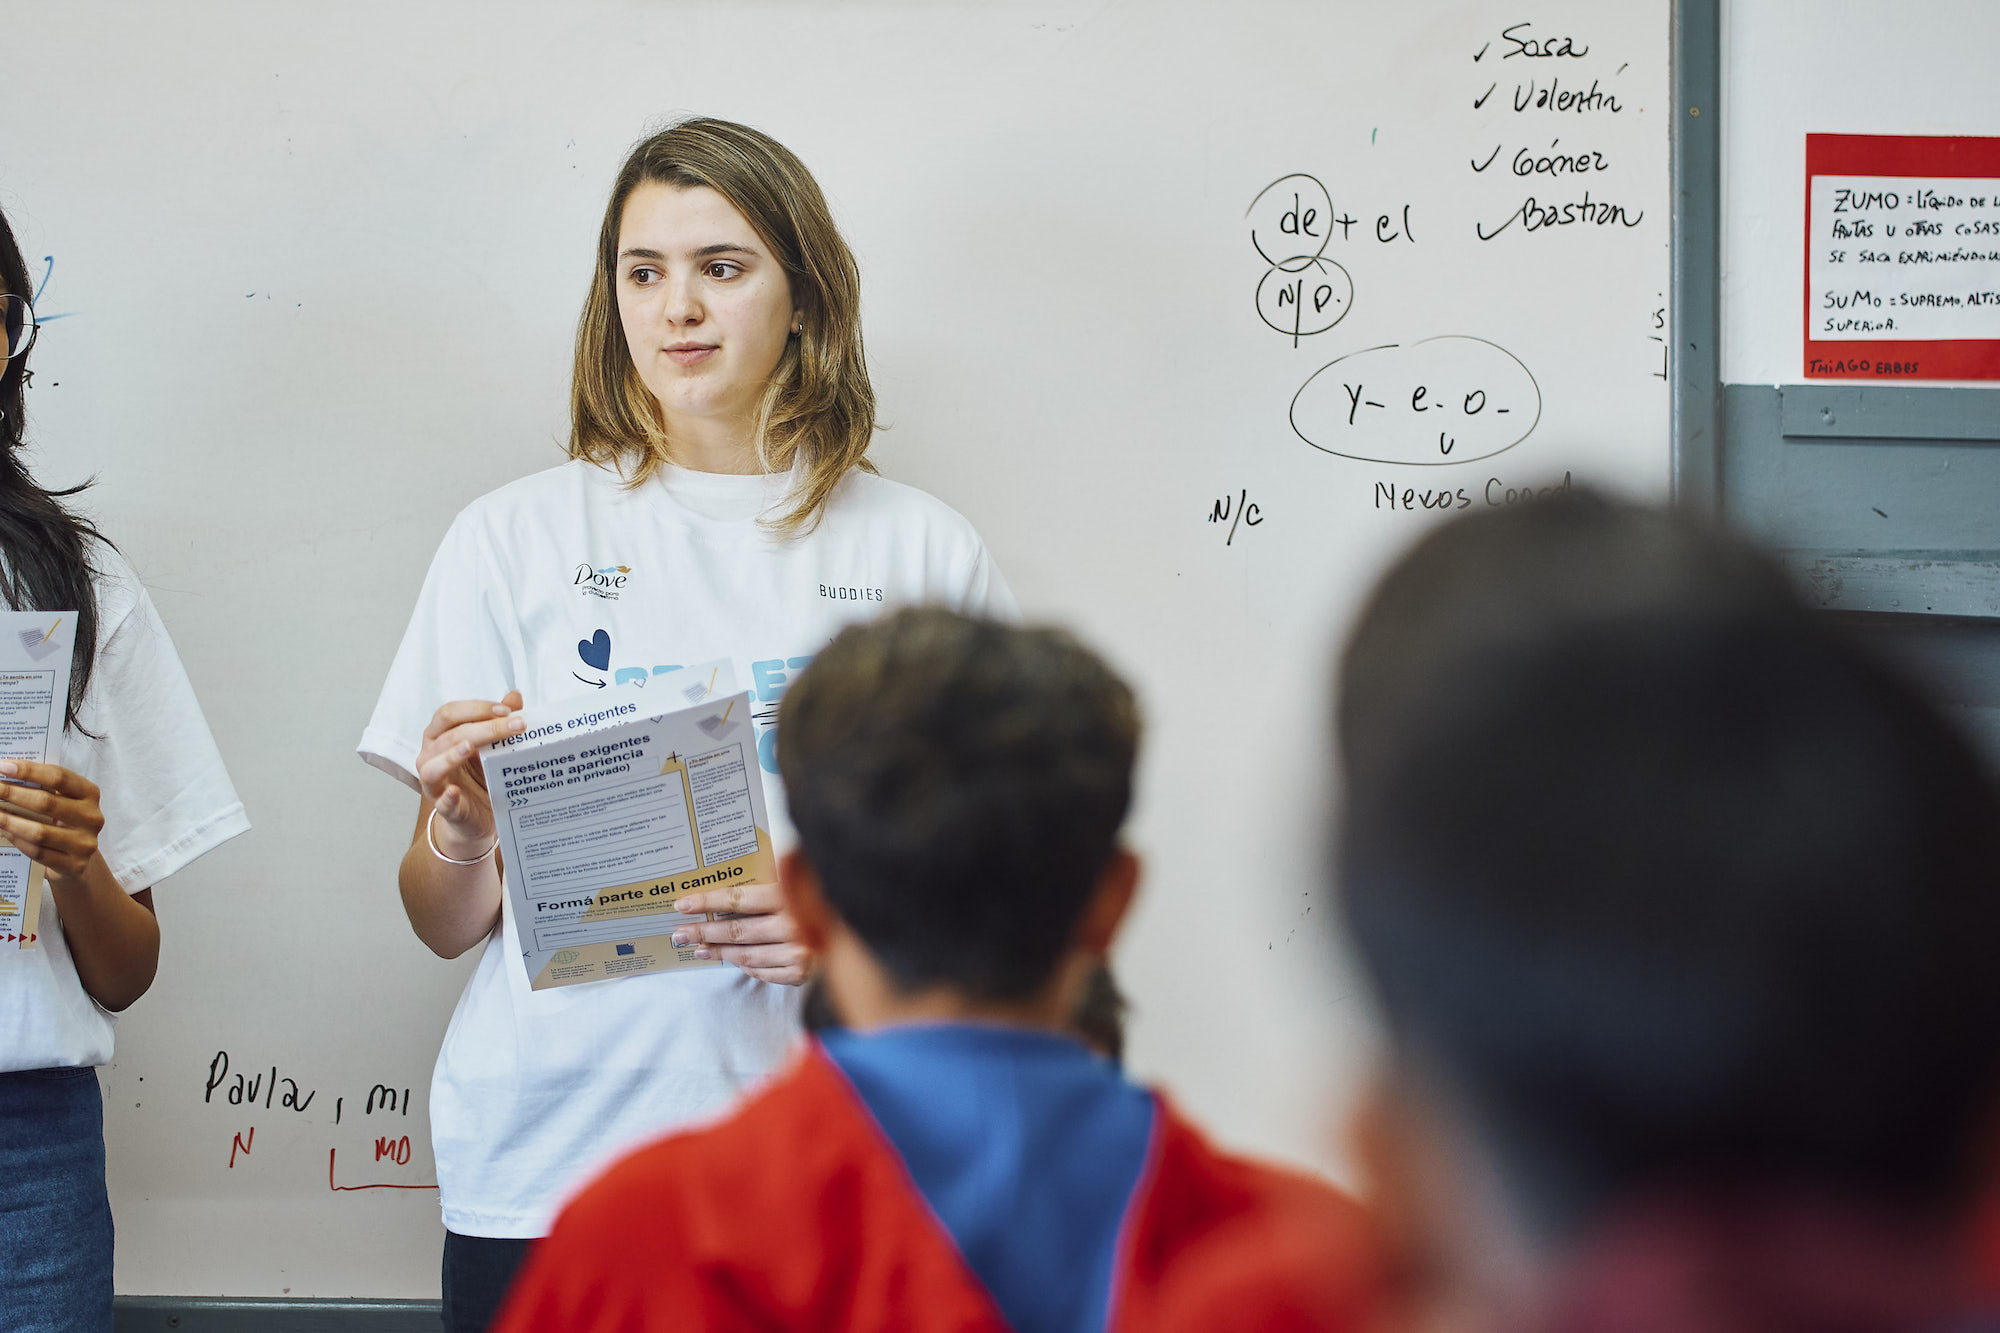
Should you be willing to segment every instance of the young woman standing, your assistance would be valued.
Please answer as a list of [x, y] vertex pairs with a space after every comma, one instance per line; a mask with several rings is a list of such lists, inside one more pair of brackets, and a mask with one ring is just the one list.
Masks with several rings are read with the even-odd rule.
[[520, 707], [725, 656], [753, 696], [781, 843], [788, 839], [770, 726], [786, 681], [846, 622], [896, 604], [937, 601], [963, 610], [1012, 613], [1011, 597], [970, 524], [929, 495], [878, 477], [865, 459], [875, 426], [859, 321], [858, 270], [810, 173], [784, 146], [741, 124], [694, 118], [641, 143], [618, 174], [606, 211], [576, 345], [569, 462], [484, 495], [458, 515], [435, 558], [360, 750], [420, 793], [416, 825], [398, 880], [412, 928], [442, 957], [487, 945], [445, 1037], [432, 1084], [431, 1120], [447, 1236], [442, 1273], [447, 1327], [477, 1330], [490, 1320], [529, 1239], [544, 1234], [565, 1189], [602, 1159], [641, 1138], [714, 1112], [781, 1058], [797, 1031], [797, 989], [809, 962], [774, 887], [697, 894], [684, 909], [738, 914], [692, 930], [729, 968], [653, 975], [533, 992], [510, 946], [492, 810], [478, 775], [477, 747], [519, 729]]
[[0, 835], [45, 868], [40, 924], [32, 947], [0, 947], [0, 1317], [9, 1330], [109, 1330], [112, 1325], [112, 1223], [106, 1190], [102, 1103], [94, 1068], [112, 1057], [115, 1015], [143, 995], [153, 981], [161, 944], [150, 887], [249, 827], [174, 647], [145, 589], [121, 555], [62, 501], [74, 491], [51, 492], [36, 485], [22, 461], [28, 354], [37, 336], [29, 274], [5, 216], [0, 216], [0, 592], [13, 610], [72, 610], [79, 616], [58, 762], [0, 762], [0, 782], [0, 795], [47, 818], [47, 823], [0, 811]]

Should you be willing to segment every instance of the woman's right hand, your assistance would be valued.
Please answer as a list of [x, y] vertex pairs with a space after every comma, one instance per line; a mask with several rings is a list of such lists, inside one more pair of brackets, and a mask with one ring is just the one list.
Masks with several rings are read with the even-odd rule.
[[433, 805], [442, 825], [433, 830], [440, 851], [449, 856], [468, 859], [490, 848], [497, 831], [477, 752], [480, 747], [519, 732], [525, 724], [518, 711], [524, 706], [521, 694], [514, 690], [500, 701], [464, 700], [449, 702], [438, 708], [426, 729], [415, 769], [424, 797]]

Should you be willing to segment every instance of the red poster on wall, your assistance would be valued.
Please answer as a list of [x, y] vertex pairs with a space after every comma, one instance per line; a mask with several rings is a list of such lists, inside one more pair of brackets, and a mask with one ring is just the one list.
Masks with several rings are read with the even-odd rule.
[[1804, 375], [1808, 378], [1925, 380], [2000, 379], [2000, 137], [1807, 135]]

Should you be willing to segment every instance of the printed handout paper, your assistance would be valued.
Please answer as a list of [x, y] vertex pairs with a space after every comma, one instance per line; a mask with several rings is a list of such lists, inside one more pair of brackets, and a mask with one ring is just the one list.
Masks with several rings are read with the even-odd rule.
[[[77, 614], [70, 611], [32, 612], [0, 611], [0, 759], [49, 761], [58, 754], [68, 696]], [[37, 947], [44, 870], [0, 836], [0, 950]], [[0, 785], [0, 798], [8, 789]]]
[[748, 695], [736, 691], [727, 663], [708, 663], [562, 704], [524, 710], [524, 731], [482, 751], [482, 766], [499, 829], [503, 876], [526, 974], [534, 990], [719, 963], [672, 944], [671, 931], [694, 920], [673, 906], [688, 891], [776, 882], [776, 867]]

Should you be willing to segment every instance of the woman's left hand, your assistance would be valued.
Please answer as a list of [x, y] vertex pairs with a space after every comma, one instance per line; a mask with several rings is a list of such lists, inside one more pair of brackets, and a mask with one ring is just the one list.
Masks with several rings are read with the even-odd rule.
[[44, 866], [56, 882], [81, 878], [98, 852], [98, 837], [105, 825], [98, 786], [80, 775], [58, 765], [28, 761], [0, 761], [0, 777], [38, 784], [32, 787], [0, 782], [0, 798], [49, 818], [50, 824], [0, 809], [0, 834], [32, 860]]
[[735, 914], [722, 920], [689, 923], [674, 930], [672, 939], [677, 946], [697, 945], [700, 957], [718, 957], [757, 979], [785, 985], [801, 985], [808, 975], [811, 953], [799, 940], [795, 922], [785, 907], [781, 887], [775, 883], [731, 886], [683, 895], [674, 902], [675, 910], [691, 915], [726, 913]]

